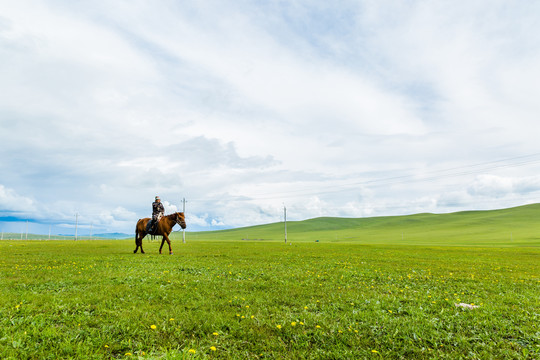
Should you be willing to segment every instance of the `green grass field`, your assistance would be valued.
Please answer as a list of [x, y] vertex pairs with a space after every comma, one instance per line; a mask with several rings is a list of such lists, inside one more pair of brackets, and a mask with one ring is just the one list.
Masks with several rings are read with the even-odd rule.
[[[249, 237], [266, 241], [244, 241], [236, 239], [245, 229], [214, 233], [188, 234], [187, 244], [173, 239], [174, 256], [158, 255], [159, 242], [144, 240], [146, 254], [133, 254], [134, 240], [56, 241], [0, 241], [0, 355], [2, 359], [114, 358], [169, 359], [425, 359], [535, 359], [540, 357], [540, 251], [532, 218], [538, 207], [533, 206], [490, 213], [500, 217], [498, 222], [484, 213], [437, 215], [419, 215], [408, 218], [364, 219], [364, 223], [349, 218], [350, 227], [335, 219], [318, 219], [290, 226], [291, 244], [287, 244], [270, 230]], [[455, 306], [461, 303], [479, 307], [471, 309]], [[226, 241], [211, 240], [213, 236], [234, 239]], [[495, 234], [513, 231], [513, 238]], [[399, 229], [406, 229], [402, 239]]]
[[[303, 221], [287, 223], [288, 240], [292, 242], [300, 242], [320, 240], [322, 242], [354, 242], [360, 244], [380, 244], [466, 246], [540, 246], [540, 203], [515, 208], [487, 211], [472, 211], [447, 214], [419, 214], [415, 215], [368, 218], [319, 218]], [[210, 240], [261, 240], [284, 241], [284, 223], [275, 223], [266, 225], [220, 231], [191, 233], [188, 235], [194, 240], [201, 239]], [[173, 232], [174, 239], [181, 239], [181, 234]]]

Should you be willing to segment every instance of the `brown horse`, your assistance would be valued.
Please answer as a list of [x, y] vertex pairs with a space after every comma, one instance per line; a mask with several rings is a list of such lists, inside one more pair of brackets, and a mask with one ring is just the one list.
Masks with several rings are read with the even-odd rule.
[[171, 232], [174, 225], [179, 224], [184, 230], [186, 227], [185, 218], [183, 212], [178, 212], [162, 217], [159, 223], [155, 227], [155, 231], [151, 234], [146, 231], [147, 225], [150, 220], [150, 218], [139, 219], [137, 223], [135, 232], [136, 232], [135, 240], [136, 246], [134, 253], [138, 253], [137, 252], [140, 246], [141, 252], [144, 254], [142, 243], [143, 238], [148, 234], [153, 235], [159, 235], [163, 236], [163, 237], [159, 251], [161, 255], [163, 244], [167, 241], [169, 248], [169, 252], [171, 255], [173, 254], [170, 241], [168, 236]]

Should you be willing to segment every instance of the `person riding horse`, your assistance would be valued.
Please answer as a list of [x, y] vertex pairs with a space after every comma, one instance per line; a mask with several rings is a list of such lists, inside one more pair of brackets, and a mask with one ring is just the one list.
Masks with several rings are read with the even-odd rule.
[[156, 227], [164, 213], [164, 208], [163, 204], [162, 204], [159, 196], [155, 196], [155, 200], [152, 204], [152, 218], [148, 226], [148, 232], [150, 233], [154, 233], [156, 229]]

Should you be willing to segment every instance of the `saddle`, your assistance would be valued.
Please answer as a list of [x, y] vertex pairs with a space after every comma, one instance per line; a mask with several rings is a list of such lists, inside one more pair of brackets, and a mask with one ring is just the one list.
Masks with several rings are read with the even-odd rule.
[[147, 223], [146, 232], [146, 233], [152, 235], [156, 235], [157, 225], [161, 219], [152, 219]]

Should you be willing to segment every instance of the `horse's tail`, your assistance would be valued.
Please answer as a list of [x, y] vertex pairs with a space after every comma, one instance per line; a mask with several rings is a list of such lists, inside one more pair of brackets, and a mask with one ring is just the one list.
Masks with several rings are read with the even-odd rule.
[[135, 229], [135, 239], [136, 245], [139, 237], [139, 223], [140, 223], [142, 219], [139, 219], [137, 222]]

